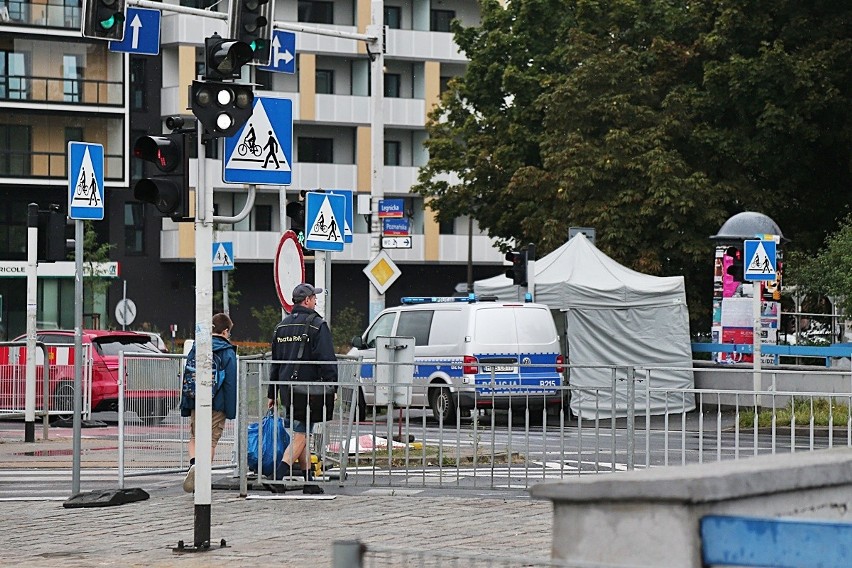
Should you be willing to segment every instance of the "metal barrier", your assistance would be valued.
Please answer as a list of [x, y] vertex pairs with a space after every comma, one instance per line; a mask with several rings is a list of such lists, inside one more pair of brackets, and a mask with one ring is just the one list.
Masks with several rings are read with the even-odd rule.
[[[441, 385], [456, 407], [473, 406], [471, 412], [457, 412], [452, 420], [435, 419], [432, 408], [421, 406], [403, 408], [369, 406], [365, 410], [360, 390], [366, 386], [391, 389], [424, 387], [359, 382], [355, 361], [339, 360], [341, 382], [334, 407], [322, 410], [332, 418], [316, 428], [313, 449], [324, 466], [324, 480], [353, 486], [524, 489], [542, 481], [650, 467], [739, 459], [759, 454], [804, 451], [852, 444], [852, 393], [670, 389], [654, 386], [655, 368], [599, 366], [611, 374], [610, 385], [592, 388], [571, 386], [536, 388], [510, 386], [478, 385], [464, 396]], [[243, 365], [244, 424], [261, 420], [267, 409], [270, 359]], [[569, 400], [584, 402], [580, 407], [593, 412], [574, 416]], [[821, 411], [836, 425], [827, 429], [818, 426]], [[788, 426], [783, 423], [793, 408], [797, 411]], [[241, 478], [248, 475], [242, 455]], [[277, 386], [288, 389], [293, 383], [280, 382]], [[663, 407], [647, 405], [663, 401]], [[615, 406], [627, 400], [626, 408]]]
[[398, 566], [403, 567], [414, 566], [421, 568], [452, 566], [453, 567], [461, 566], [473, 568], [481, 567], [486, 568], [496, 567], [501, 568], [567, 568], [605, 568], [600, 564], [595, 565], [571, 563], [551, 559], [511, 556], [504, 555], [498, 556], [441, 550], [417, 550], [398, 547], [389, 547], [363, 544], [359, 541], [337, 541], [332, 544], [333, 558], [332, 568], [381, 568]]
[[[180, 417], [179, 407], [182, 377], [186, 356], [169, 354], [126, 354], [122, 352], [119, 356], [119, 416], [118, 420], [119, 454], [119, 483], [121, 488], [125, 477], [184, 471], [190, 466], [187, 446], [190, 436], [190, 418]], [[215, 469], [235, 468], [237, 421], [227, 420], [212, 463]]]
[[[43, 418], [45, 426], [44, 438], [47, 439], [47, 427], [48, 417], [60, 415], [69, 416], [74, 412], [74, 346], [66, 344], [46, 344], [38, 341], [36, 356], [36, 415]], [[9, 417], [23, 417], [25, 412], [26, 366], [26, 342], [0, 342], [0, 416]], [[91, 345], [83, 345], [83, 359], [81, 383], [82, 391], [82, 412], [84, 417], [90, 416], [92, 393], [92, 368]]]

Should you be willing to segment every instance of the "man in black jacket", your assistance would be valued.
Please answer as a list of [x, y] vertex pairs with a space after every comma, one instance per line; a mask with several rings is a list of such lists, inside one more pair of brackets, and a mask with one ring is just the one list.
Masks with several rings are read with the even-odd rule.
[[[337, 368], [332, 336], [328, 325], [315, 310], [317, 295], [323, 291], [303, 282], [294, 288], [292, 296], [294, 306], [292, 312], [276, 326], [271, 347], [273, 361], [283, 362], [271, 364], [270, 381], [337, 382]], [[309, 396], [295, 392], [287, 386], [270, 385], [268, 390], [269, 408], [274, 408], [277, 390], [286, 415], [291, 419], [294, 435], [284, 455], [285, 476], [289, 476], [295, 463], [299, 463], [304, 472], [310, 471], [310, 454], [307, 447], [307, 435], [314, 423], [323, 421], [331, 417], [334, 401], [334, 394]], [[307, 363], [293, 364], [297, 361], [327, 361], [330, 363]], [[303, 345], [302, 353], [299, 357], [299, 349]]]

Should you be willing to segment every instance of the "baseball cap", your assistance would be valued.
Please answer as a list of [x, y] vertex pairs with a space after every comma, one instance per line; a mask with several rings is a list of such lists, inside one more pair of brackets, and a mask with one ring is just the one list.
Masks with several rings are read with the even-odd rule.
[[301, 283], [294, 288], [292, 295], [293, 302], [298, 303], [310, 296], [324, 292], [322, 288], [316, 288], [310, 284], [305, 283]]

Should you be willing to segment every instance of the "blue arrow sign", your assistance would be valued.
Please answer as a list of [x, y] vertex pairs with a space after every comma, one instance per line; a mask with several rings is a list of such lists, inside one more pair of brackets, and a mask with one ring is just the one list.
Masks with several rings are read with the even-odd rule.
[[125, 22], [124, 37], [122, 41], [109, 41], [109, 50], [115, 52], [123, 52], [147, 55], [158, 55], [160, 50], [161, 13], [159, 10], [128, 7]]
[[212, 248], [212, 271], [219, 271], [234, 270], [233, 242], [214, 242]]
[[296, 72], [296, 33], [282, 30], [274, 30], [271, 46], [271, 52], [269, 65], [258, 67], [259, 70], [292, 74]]
[[353, 234], [352, 230], [354, 222], [354, 205], [353, 190], [343, 189], [332, 189], [327, 192], [336, 195], [342, 195], [346, 198], [345, 205], [344, 216], [345, 222], [343, 234], [345, 244], [351, 244], [353, 241]]
[[309, 192], [306, 195], [306, 223], [305, 248], [313, 250], [326, 251], [340, 251], [344, 250], [343, 223], [345, 216], [345, 196], [326, 193]]
[[104, 216], [104, 153], [102, 145], [79, 142], [68, 142], [68, 160], [69, 218], [77, 220], [102, 220]]
[[746, 281], [773, 281], [777, 279], [776, 259], [776, 244], [774, 241], [762, 240], [746, 240], [744, 243], [744, 277]]
[[252, 116], [235, 136], [225, 138], [225, 153], [223, 179], [224, 183], [238, 183], [284, 185], [290, 185], [292, 177], [292, 135], [293, 129], [292, 100], [284, 98], [255, 97]]

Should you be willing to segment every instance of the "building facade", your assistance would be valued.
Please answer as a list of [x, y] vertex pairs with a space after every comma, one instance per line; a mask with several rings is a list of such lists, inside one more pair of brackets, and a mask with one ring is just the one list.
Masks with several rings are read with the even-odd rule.
[[[132, 182], [150, 173], [150, 165], [132, 158], [133, 141], [141, 135], [163, 132], [165, 118], [178, 115], [192, 121], [188, 98], [189, 84], [204, 71], [203, 39], [215, 33], [228, 37], [226, 21], [163, 11], [160, 56], [129, 56], [108, 52], [105, 43], [80, 39], [78, 17], [43, 30], [28, 24], [25, 36], [45, 37], [52, 67], [62, 65], [51, 82], [60, 100], [16, 100], [2, 94], [3, 103], [26, 109], [20, 123], [30, 128], [32, 157], [27, 164], [10, 162], [0, 174], [5, 193], [23, 185], [63, 197], [67, 187], [64, 159], [66, 139], [103, 141], [107, 158], [107, 217], [96, 229], [113, 247], [109, 256], [120, 265], [120, 272], [103, 303], [101, 327], [116, 326], [112, 312], [125, 293], [136, 303], [138, 314], [131, 327], [147, 326], [162, 331], [177, 323], [179, 337], [191, 335], [194, 322], [194, 224], [176, 223], [158, 213], [153, 206], [133, 201]], [[217, 226], [214, 241], [233, 241], [235, 270], [229, 274], [236, 302], [231, 302], [231, 313], [244, 339], [266, 339], [272, 331], [260, 329], [250, 311], [279, 305], [272, 270], [280, 234], [290, 226], [284, 208], [304, 191], [316, 189], [352, 189], [362, 195], [370, 195], [371, 172], [369, 56], [363, 42], [298, 31], [296, 39], [296, 74], [290, 75], [245, 68], [243, 80], [255, 82], [255, 95], [288, 97], [294, 102], [292, 185], [260, 187], [250, 215], [238, 224]], [[467, 217], [440, 224], [419, 195], [410, 192], [420, 167], [427, 162], [425, 122], [449, 80], [465, 72], [466, 60], [453, 41], [449, 23], [456, 18], [465, 25], [477, 25], [480, 11], [475, 0], [386, 0], [383, 19], [387, 27], [384, 84], [384, 197], [402, 199], [412, 232], [412, 248], [387, 251], [403, 274], [386, 292], [386, 305], [395, 305], [403, 295], [452, 295], [467, 279], [470, 263], [474, 280], [501, 272], [504, 257]], [[339, 310], [349, 306], [361, 313], [366, 326], [370, 282], [362, 271], [370, 259], [369, 215], [355, 214], [353, 243], [339, 253], [332, 253], [330, 319]], [[370, 0], [299, 1], [275, 5], [274, 21], [363, 34], [370, 21]], [[242, 210], [247, 198], [246, 186], [222, 183], [222, 146], [206, 162], [206, 179], [213, 184], [216, 215], [231, 216]], [[23, 51], [20, 26], [5, 40]], [[197, 162], [190, 160], [190, 185], [195, 186]], [[227, 12], [227, 3], [209, 2], [209, 9]], [[313, 279], [313, 259], [306, 258], [307, 280]], [[87, 87], [78, 94], [68, 93], [74, 81]], [[24, 136], [10, 130], [1, 144]], [[184, 2], [186, 6], [208, 8], [206, 1]], [[11, 65], [20, 66], [19, 58], [11, 58]], [[65, 53], [76, 44], [77, 52]]]

